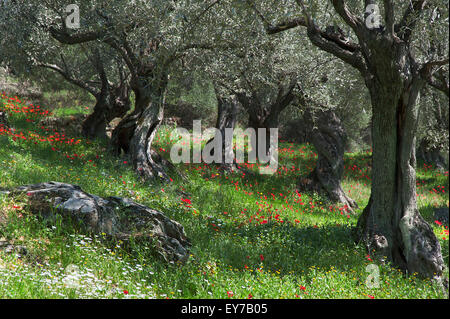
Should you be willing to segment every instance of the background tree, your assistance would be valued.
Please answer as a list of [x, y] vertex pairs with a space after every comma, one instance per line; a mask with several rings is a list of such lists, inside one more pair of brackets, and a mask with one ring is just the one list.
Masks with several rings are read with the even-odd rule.
[[[128, 81], [128, 76], [125, 72], [124, 66], [121, 58], [109, 59], [102, 55], [96, 47], [86, 58], [87, 61], [83, 62], [78, 60], [76, 63], [69, 63], [62, 53], [60, 63], [56, 64], [37, 62], [37, 66], [45, 67], [58, 73], [67, 81], [79, 87], [93, 95], [96, 101], [93, 111], [82, 123], [82, 134], [90, 138], [99, 137], [106, 137], [106, 127], [114, 118], [122, 118], [130, 109], [130, 89]], [[87, 65], [97, 72], [95, 75], [86, 77], [89, 73], [81, 71], [81, 65]], [[114, 72], [108, 76], [105, 65], [106, 62]], [[111, 78], [115, 79], [115, 83], [110, 81]]]
[[304, 112], [302, 120], [308, 132], [311, 141], [317, 151], [318, 157], [314, 170], [307, 176], [300, 177], [297, 186], [300, 191], [313, 191], [326, 194], [328, 198], [335, 202], [342, 203], [347, 211], [352, 212], [358, 207], [357, 203], [346, 194], [341, 185], [341, 182], [344, 171], [344, 156], [347, 139], [346, 133], [341, 121], [333, 109], [322, 107], [315, 107], [315, 102], [310, 100], [307, 96], [299, 94], [300, 105], [303, 106]]
[[[215, 127], [219, 131], [221, 144], [220, 146], [216, 144], [209, 146], [209, 144], [215, 142], [216, 135], [206, 143], [205, 147], [211, 147], [212, 151], [210, 155], [214, 158], [217, 146], [221, 148], [220, 167], [226, 171], [231, 172], [240, 170], [241, 168], [234, 158], [234, 155], [232, 147], [232, 140], [227, 143], [226, 136], [226, 129], [230, 129], [234, 130], [237, 122], [238, 102], [235, 96], [229, 94], [226, 89], [224, 90], [216, 85], [215, 90], [217, 101], [217, 118]], [[226, 158], [233, 158], [233, 163], [228, 163]]]
[[424, 90], [419, 112], [418, 139], [417, 158], [429, 165], [434, 165], [442, 170], [448, 170], [449, 138], [449, 115], [448, 98], [440, 92], [428, 88]]
[[2, 33], [8, 42], [3, 48], [3, 63], [16, 70], [16, 74], [21, 74], [29, 77], [31, 72], [38, 73], [42, 67], [55, 72], [60, 80], [60, 76], [69, 83], [78, 87], [93, 96], [96, 102], [92, 112], [85, 120], [82, 125], [82, 133], [88, 137], [106, 137], [106, 125], [114, 118], [124, 116], [130, 108], [129, 85], [129, 77], [124, 66], [123, 60], [110, 48], [104, 45], [85, 44], [77, 46], [62, 45], [53, 39], [49, 33], [46, 21], [41, 21], [40, 11], [33, 5], [24, 6], [17, 2], [11, 2], [8, 6], [8, 10], [2, 11], [2, 21], [5, 21]]

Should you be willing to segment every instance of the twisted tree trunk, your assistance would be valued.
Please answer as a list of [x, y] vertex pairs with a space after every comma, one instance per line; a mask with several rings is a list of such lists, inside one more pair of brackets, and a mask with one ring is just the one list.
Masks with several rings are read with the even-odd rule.
[[[270, 128], [278, 128], [279, 124], [279, 117], [282, 111], [291, 104], [295, 96], [293, 92], [298, 80], [296, 76], [291, 76], [288, 80], [278, 83], [278, 91], [272, 96], [262, 89], [256, 91], [250, 90], [250, 95], [241, 92], [236, 93], [236, 97], [247, 112], [249, 116], [248, 123], [248, 128], [254, 129], [256, 135], [252, 143], [252, 149], [256, 152], [257, 158], [262, 156], [266, 159], [271, 158], [274, 151], [270, 139]], [[261, 140], [264, 145], [259, 145]], [[264, 88], [267, 90], [271, 90], [271, 88]], [[262, 131], [264, 135], [261, 136]]]
[[158, 87], [154, 90], [151, 86], [139, 83], [138, 85], [134, 84], [133, 90], [135, 93], [135, 108], [133, 112], [124, 117], [112, 133], [111, 144], [115, 153], [119, 155], [122, 150], [130, 156], [130, 160], [138, 174], [145, 179], [159, 177], [164, 180], [168, 180], [165, 166], [170, 164], [161, 158], [152, 148], [152, 142], [163, 119], [163, 111], [165, 87]]
[[100, 93], [96, 95], [96, 103], [93, 112], [82, 122], [82, 134], [87, 137], [91, 138], [98, 137], [106, 137], [106, 127], [113, 119], [118, 117], [122, 118], [130, 109], [130, 105], [129, 90], [128, 86], [122, 83], [121, 85], [112, 88], [108, 86], [102, 89]]
[[345, 205], [346, 209], [351, 212], [358, 207], [357, 203], [346, 194], [341, 185], [341, 181], [344, 170], [344, 155], [346, 139], [346, 135], [343, 127], [339, 119], [332, 110], [322, 111], [316, 111], [314, 116], [309, 108], [305, 114], [303, 122], [309, 126], [308, 131], [310, 131], [311, 141], [315, 148], [318, 155], [318, 158], [315, 169], [306, 177], [299, 178], [298, 187], [299, 191], [313, 191], [322, 193], [334, 202], [339, 202]]
[[[217, 97], [218, 105], [218, 112], [216, 126], [219, 135], [212, 138], [206, 143], [205, 148], [212, 148], [213, 152], [210, 154], [214, 159], [215, 155], [214, 151], [220, 148], [221, 150], [221, 159], [219, 164], [222, 169], [228, 172], [238, 171], [239, 169], [236, 162], [232, 146], [233, 142], [232, 135], [230, 141], [226, 141], [226, 129], [234, 130], [237, 118], [237, 100], [233, 98], [224, 98], [219, 96]], [[217, 142], [215, 138], [220, 137], [221, 145], [212, 145], [211, 143]], [[228, 159], [233, 159], [231, 163]]]
[[82, 131], [85, 136], [92, 137], [102, 137], [106, 136], [106, 127], [115, 117], [122, 117], [130, 110], [130, 90], [129, 83], [127, 82], [123, 73], [122, 67], [119, 63], [118, 70], [120, 80], [117, 84], [112, 86], [109, 81], [105, 70], [103, 62], [97, 49], [95, 52], [93, 63], [99, 76], [101, 85], [100, 90], [95, 94], [96, 102], [93, 113], [88, 116], [82, 125]]

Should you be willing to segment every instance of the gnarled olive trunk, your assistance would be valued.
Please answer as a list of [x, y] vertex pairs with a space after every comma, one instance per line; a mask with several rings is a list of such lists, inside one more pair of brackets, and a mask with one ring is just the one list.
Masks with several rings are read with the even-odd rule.
[[351, 212], [358, 207], [355, 201], [346, 194], [341, 185], [341, 181], [344, 170], [344, 155], [346, 139], [345, 131], [339, 119], [332, 110], [322, 111], [316, 111], [314, 116], [309, 108], [305, 113], [303, 122], [307, 124], [311, 137], [311, 141], [315, 148], [318, 155], [318, 158], [315, 169], [306, 177], [300, 177], [297, 186], [300, 191], [313, 191], [324, 194], [332, 201], [342, 203]]
[[116, 87], [110, 87], [106, 81], [100, 93], [96, 94], [96, 103], [93, 112], [82, 122], [82, 134], [87, 137], [91, 138], [98, 137], [106, 137], [106, 127], [114, 118], [123, 117], [130, 109], [130, 98], [129, 94], [130, 90], [128, 86], [124, 83]]
[[136, 99], [134, 111], [123, 118], [122, 120], [114, 130], [112, 134], [111, 143], [114, 151], [119, 154], [122, 150], [130, 156], [130, 160], [138, 174], [145, 179], [156, 177], [164, 179], [168, 179], [165, 167], [168, 163], [161, 158], [152, 148], [152, 142], [163, 119], [164, 89], [152, 89], [151, 86], [140, 85], [133, 87]]
[[423, 139], [420, 144], [417, 150], [417, 158], [423, 161], [425, 164], [432, 165], [441, 170], [445, 170], [448, 169], [447, 166], [446, 162], [444, 158], [441, 153], [440, 149], [438, 147], [430, 146], [430, 143], [425, 139]]
[[[291, 104], [295, 97], [294, 90], [298, 80], [296, 76], [293, 76], [278, 83], [278, 90], [273, 92], [271, 87], [263, 87], [258, 90], [251, 90], [249, 95], [242, 92], [236, 94], [237, 98], [243, 107], [247, 112], [249, 116], [248, 123], [248, 128], [253, 128], [257, 137], [252, 142], [252, 148], [257, 156], [260, 157], [260, 154], [264, 154], [266, 158], [272, 158], [274, 150], [271, 144], [270, 137], [270, 129], [278, 129], [279, 117], [282, 111]], [[264, 145], [260, 145], [260, 139], [261, 137]], [[262, 137], [259, 129], [265, 133]]]
[[234, 129], [236, 123], [237, 109], [237, 101], [234, 99], [229, 99], [218, 97], [218, 114], [216, 124], [216, 128], [220, 130], [224, 134], [226, 128]]
[[94, 107], [94, 111], [83, 121], [82, 126], [82, 134], [89, 138], [101, 137], [100, 138], [106, 137], [106, 127], [107, 125], [106, 114], [109, 107], [108, 107], [106, 99], [102, 97], [98, 98]]
[[[440, 245], [431, 227], [421, 216], [418, 210], [416, 199], [416, 177], [415, 140], [418, 112], [417, 100], [423, 83], [413, 59], [399, 47], [397, 51], [390, 49], [377, 52], [381, 55], [378, 59], [387, 61], [385, 65], [378, 64], [377, 77], [366, 77], [366, 84], [370, 91], [373, 110], [373, 125], [372, 129], [373, 147], [372, 191], [368, 204], [359, 219], [356, 229], [356, 239], [365, 243], [370, 252], [384, 260], [390, 261], [396, 266], [411, 273], [415, 272], [427, 277], [440, 277], [444, 267]], [[388, 62], [397, 60], [398, 64]]]
[[[227, 98], [217, 97], [218, 107], [218, 111], [216, 124], [216, 128], [219, 132], [221, 140], [221, 145], [215, 145], [214, 150], [220, 147], [222, 155], [220, 165], [221, 168], [229, 172], [239, 170], [235, 158], [232, 146], [232, 137], [227, 148], [226, 133], [226, 129], [234, 130], [237, 118], [237, 100], [234, 98]], [[206, 148], [211, 143], [215, 141], [215, 137], [214, 137], [208, 141], [205, 146]], [[233, 159], [232, 163], [228, 163], [227, 158], [231, 158]], [[214, 156], [214, 151], [209, 155]]]
[[[255, 129], [255, 139], [252, 144], [252, 148], [256, 149], [256, 155], [259, 156], [259, 152], [265, 153], [265, 155], [270, 157], [270, 154], [272, 154], [273, 150], [270, 143], [270, 128], [278, 128], [279, 124], [279, 116], [282, 111], [275, 108], [266, 109], [262, 107], [255, 112], [249, 112], [248, 127]], [[259, 129], [265, 129], [261, 131], [265, 133], [260, 132]], [[263, 140], [263, 144], [259, 143]], [[265, 134], [262, 137], [261, 134]]]

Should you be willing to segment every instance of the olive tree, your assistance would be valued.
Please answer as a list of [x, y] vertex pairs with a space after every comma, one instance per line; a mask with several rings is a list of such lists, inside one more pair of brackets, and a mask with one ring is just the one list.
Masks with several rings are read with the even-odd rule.
[[69, 83], [82, 89], [92, 95], [96, 101], [93, 112], [85, 120], [82, 124], [82, 133], [88, 137], [104, 137], [106, 133], [106, 125], [114, 118], [124, 116], [130, 107], [128, 75], [121, 57], [108, 47], [104, 45], [95, 45], [88, 43], [77, 46], [62, 45], [50, 35], [45, 15], [34, 4], [24, 5], [18, 2], [10, 2], [1, 13], [3, 27], [1, 31], [4, 42], [2, 46], [2, 62], [9, 66], [19, 74], [30, 76], [30, 70], [35, 76], [39, 75], [48, 79], [48, 73], [39, 72], [43, 68], [50, 70]]

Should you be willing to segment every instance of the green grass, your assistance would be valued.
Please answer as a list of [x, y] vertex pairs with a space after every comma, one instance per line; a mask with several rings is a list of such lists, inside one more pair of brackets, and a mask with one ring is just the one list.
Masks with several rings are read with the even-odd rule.
[[[90, 236], [77, 232], [73, 227], [59, 220], [54, 224], [45, 223], [24, 209], [25, 199], [0, 197], [0, 237], [27, 247], [28, 255], [21, 257], [0, 251], [0, 297], [7, 298], [312, 298], [447, 298], [432, 281], [419, 279], [413, 274], [405, 275], [387, 265], [379, 265], [380, 288], [368, 288], [366, 267], [372, 263], [363, 247], [355, 245], [351, 237], [351, 227], [356, 224], [357, 218], [315, 194], [296, 194], [295, 189], [296, 178], [313, 168], [316, 157], [312, 146], [280, 143], [280, 168], [274, 176], [233, 174], [224, 176], [213, 166], [202, 164], [178, 165], [179, 169], [187, 175], [187, 182], [175, 177], [168, 185], [155, 182], [142, 183], [133, 171], [126, 158], [116, 158], [107, 153], [106, 141], [90, 141], [78, 136], [62, 137], [38, 127], [36, 123], [44, 114], [24, 113], [21, 102], [7, 102], [18, 106], [8, 109], [16, 136], [0, 133], [0, 188], [49, 181], [57, 181], [80, 185], [85, 191], [101, 196], [119, 196], [126, 197], [163, 212], [169, 217], [181, 223], [192, 242], [191, 255], [185, 264], [167, 264], [152, 256], [145, 244], [132, 243], [131, 251], [119, 243], [108, 242], [102, 235]], [[448, 230], [433, 223], [433, 207], [448, 206], [448, 174], [418, 164], [418, 202], [421, 213], [431, 225], [440, 240], [445, 261], [448, 266]], [[343, 187], [362, 209], [367, 203], [370, 192], [370, 153], [346, 153]], [[170, 149], [170, 128], [162, 128], [155, 140], [155, 147], [166, 155]], [[56, 109], [55, 114], [67, 115], [67, 111]], [[182, 199], [190, 199], [190, 205]]]
[[84, 114], [88, 114], [91, 106], [95, 104], [95, 99], [90, 95], [81, 94], [78, 90], [60, 90], [56, 91], [52, 90], [53, 91], [44, 91], [41, 98], [43, 103], [53, 112], [54, 116], [66, 116]]

